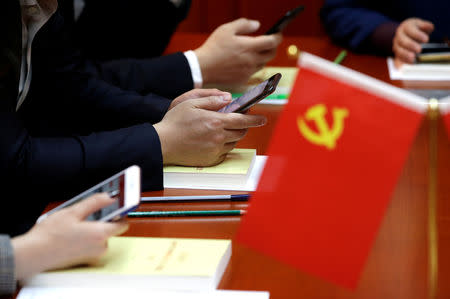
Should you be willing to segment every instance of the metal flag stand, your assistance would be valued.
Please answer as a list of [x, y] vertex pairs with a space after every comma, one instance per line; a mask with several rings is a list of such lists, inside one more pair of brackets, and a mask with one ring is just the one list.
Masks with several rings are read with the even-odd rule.
[[439, 118], [438, 99], [430, 99], [429, 102], [428, 115], [430, 127], [429, 138], [429, 177], [428, 200], [428, 231], [429, 253], [429, 298], [432, 299], [436, 298], [438, 285], [438, 248], [437, 213], [437, 188], [438, 180], [437, 176], [438, 142], [438, 120]]

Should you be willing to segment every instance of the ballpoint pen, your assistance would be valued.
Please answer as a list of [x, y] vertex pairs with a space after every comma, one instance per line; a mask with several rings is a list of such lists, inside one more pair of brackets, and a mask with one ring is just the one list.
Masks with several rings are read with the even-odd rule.
[[245, 214], [245, 210], [187, 210], [185, 211], [145, 211], [129, 212], [127, 217], [176, 217], [197, 216], [237, 216]]
[[234, 194], [232, 195], [204, 195], [182, 196], [173, 196], [151, 197], [141, 197], [141, 202], [146, 202], [167, 201], [221, 201], [225, 200], [234, 201], [247, 201], [251, 195], [247, 194]]
[[345, 57], [346, 57], [347, 53], [347, 51], [346, 50], [342, 50], [335, 59], [334, 62], [336, 64], [341, 64]]

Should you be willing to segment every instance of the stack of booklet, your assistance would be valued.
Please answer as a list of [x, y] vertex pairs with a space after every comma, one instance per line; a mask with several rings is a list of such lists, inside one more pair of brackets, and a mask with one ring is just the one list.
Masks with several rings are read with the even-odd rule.
[[393, 58], [389, 57], [387, 60], [387, 64], [390, 77], [391, 80], [399, 80], [426, 81], [450, 81], [450, 63], [425, 63], [405, 64], [399, 68], [395, 66]]
[[[90, 297], [94, 298], [119, 297], [120, 292], [125, 292], [121, 298], [128, 297], [134, 292], [145, 291], [146, 296], [158, 299], [180, 298], [180, 294], [185, 298], [250, 298], [261, 299], [269, 297], [267, 292], [258, 292], [220, 291], [216, 290], [231, 257], [231, 240], [208, 239], [170, 238], [132, 237], [111, 237], [108, 242], [108, 251], [95, 266], [79, 266], [67, 269], [51, 271], [38, 274], [24, 282], [18, 298], [22, 299], [31, 298], [81, 298]], [[142, 297], [142, 293], [138, 296], [132, 296], [136, 298]]]
[[173, 166], [165, 166], [163, 170], [164, 176], [164, 188], [170, 188], [201, 189], [227, 190], [250, 191], [255, 190], [267, 156], [262, 156], [256, 155], [256, 149], [233, 149], [227, 156], [223, 162], [217, 165], [209, 167], [195, 167]]

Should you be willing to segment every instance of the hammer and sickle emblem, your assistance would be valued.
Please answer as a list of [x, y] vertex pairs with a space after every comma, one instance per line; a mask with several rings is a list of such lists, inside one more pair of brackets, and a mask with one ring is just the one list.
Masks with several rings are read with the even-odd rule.
[[[305, 120], [302, 117], [297, 117], [297, 123], [300, 133], [310, 142], [317, 145], [324, 146], [330, 150], [334, 149], [336, 146], [336, 142], [340, 137], [344, 129], [344, 120], [349, 114], [348, 109], [338, 108], [332, 109], [333, 121], [332, 127], [330, 128], [325, 118], [327, 111], [326, 105], [321, 104], [317, 104], [308, 109], [305, 115]], [[308, 126], [304, 120], [314, 121], [319, 132], [312, 131]]]

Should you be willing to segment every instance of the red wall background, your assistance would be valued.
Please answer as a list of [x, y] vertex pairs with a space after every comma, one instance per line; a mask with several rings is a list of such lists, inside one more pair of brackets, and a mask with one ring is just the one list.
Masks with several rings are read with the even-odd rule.
[[218, 26], [222, 24], [233, 20], [242, 17], [259, 20], [261, 23], [260, 33], [266, 30], [278, 20], [287, 11], [301, 4], [305, 6], [305, 10], [288, 26], [284, 32], [284, 36], [311, 35], [309, 36], [326, 35], [319, 19], [319, 10], [323, 3], [323, 0], [305, 0], [303, 1], [293, 0], [199, 0], [192, 0], [191, 10], [186, 20], [180, 24], [178, 31], [183, 32], [193, 32], [210, 33]]

